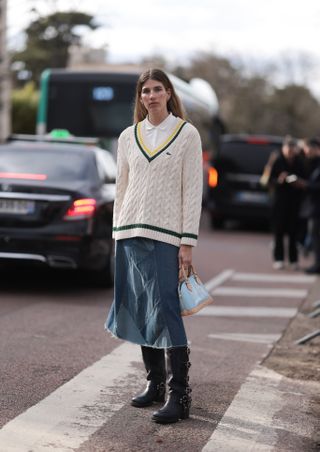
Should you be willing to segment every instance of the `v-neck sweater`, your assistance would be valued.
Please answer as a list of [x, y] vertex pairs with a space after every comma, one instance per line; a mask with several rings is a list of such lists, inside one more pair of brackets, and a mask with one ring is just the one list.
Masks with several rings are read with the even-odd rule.
[[197, 242], [202, 200], [202, 150], [200, 137], [196, 127], [176, 117], [176, 126], [170, 130], [166, 139], [155, 149], [147, 146], [142, 132], [146, 124], [146, 120], [129, 127], [122, 132], [118, 140], [116, 194], [113, 215], [113, 237], [118, 240], [134, 237], [143, 237], [157, 240], [177, 246], [184, 244], [195, 246]]

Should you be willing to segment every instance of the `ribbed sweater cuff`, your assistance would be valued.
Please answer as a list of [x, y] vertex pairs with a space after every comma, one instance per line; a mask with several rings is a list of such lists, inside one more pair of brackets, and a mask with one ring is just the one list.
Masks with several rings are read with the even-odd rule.
[[197, 239], [186, 237], [182, 237], [181, 241], [181, 245], [187, 245], [196, 246], [197, 244]]

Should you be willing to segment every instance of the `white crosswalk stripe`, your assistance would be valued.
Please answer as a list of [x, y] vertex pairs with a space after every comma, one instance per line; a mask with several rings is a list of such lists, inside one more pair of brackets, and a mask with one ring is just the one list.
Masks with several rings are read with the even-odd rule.
[[228, 341], [246, 342], [264, 344], [272, 344], [278, 340], [282, 336], [278, 334], [256, 334], [234, 333], [221, 333], [219, 334], [210, 334], [207, 336], [213, 339], [230, 340]]
[[254, 307], [249, 307], [227, 306], [207, 306], [196, 314], [198, 316], [205, 316], [228, 317], [271, 317], [286, 318], [290, 318], [296, 315], [298, 309], [292, 308], [284, 308]]
[[272, 430], [273, 418], [276, 412], [280, 410], [284, 404], [282, 394], [278, 389], [282, 379], [282, 376], [275, 372], [263, 367], [259, 366], [253, 370], [235, 397], [216, 428], [212, 434], [208, 442], [202, 450], [202, 452], [239, 452], [256, 451], [271, 452], [275, 450], [274, 447], [277, 437], [271, 434]]
[[139, 347], [126, 343], [117, 348], [97, 362], [80, 373], [75, 377], [52, 393], [47, 397], [5, 425], [0, 431], [0, 452], [69, 452], [76, 449], [85, 441], [116, 412], [121, 409], [128, 399], [121, 401], [120, 395], [136, 391], [141, 385], [141, 372], [135, 364], [141, 361]]
[[312, 284], [316, 281], [316, 277], [307, 275], [286, 274], [284, 275], [269, 274], [257, 273], [233, 273], [230, 279], [234, 281], [251, 282], [270, 282], [274, 283], [307, 284]]
[[302, 299], [306, 297], [308, 292], [307, 290], [297, 289], [285, 289], [269, 288], [233, 287], [216, 287], [211, 293], [214, 295], [220, 296], [245, 297], [276, 297], [293, 298]]
[[208, 291], [212, 291], [215, 288], [222, 285], [222, 284], [233, 276], [234, 272], [234, 270], [229, 269], [222, 272], [207, 282], [206, 281], [205, 285]]

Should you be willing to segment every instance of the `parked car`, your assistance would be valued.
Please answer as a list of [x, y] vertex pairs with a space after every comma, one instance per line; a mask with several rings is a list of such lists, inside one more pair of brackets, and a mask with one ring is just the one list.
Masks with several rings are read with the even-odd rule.
[[260, 181], [262, 173], [271, 153], [275, 151], [280, 152], [283, 140], [281, 137], [262, 135], [229, 135], [223, 135], [218, 155], [212, 160], [208, 172], [208, 180], [207, 207], [210, 213], [212, 227], [222, 228], [227, 220], [269, 221], [271, 207], [270, 196], [267, 187], [263, 186]]
[[107, 286], [112, 282], [113, 274], [112, 212], [115, 193], [116, 164], [110, 152], [91, 145], [58, 142], [46, 142], [33, 138], [9, 142], [0, 146], [0, 262], [15, 262], [38, 263], [56, 268], [84, 269], [90, 271], [96, 281]]

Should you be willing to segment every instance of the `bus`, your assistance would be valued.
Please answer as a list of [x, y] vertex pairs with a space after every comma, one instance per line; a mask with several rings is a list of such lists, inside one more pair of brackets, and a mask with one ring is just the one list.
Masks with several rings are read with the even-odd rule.
[[[101, 70], [55, 69], [48, 69], [43, 72], [41, 79], [39, 104], [37, 122], [37, 134], [42, 135], [48, 134], [54, 129], [66, 129], [71, 134], [78, 137], [91, 137], [98, 138], [101, 147], [109, 150], [115, 155], [117, 139], [121, 132], [133, 122], [133, 112], [135, 89], [138, 78], [142, 70], [128, 68], [120, 69], [116, 66]], [[196, 126], [200, 133], [204, 149], [209, 153], [215, 153], [219, 144], [219, 138], [223, 130], [223, 124], [219, 115], [219, 105], [215, 92], [205, 80], [197, 78], [192, 80], [188, 83], [171, 74], [168, 74], [184, 106], [189, 120]]]

